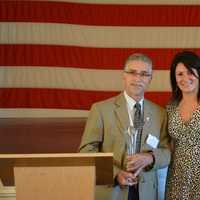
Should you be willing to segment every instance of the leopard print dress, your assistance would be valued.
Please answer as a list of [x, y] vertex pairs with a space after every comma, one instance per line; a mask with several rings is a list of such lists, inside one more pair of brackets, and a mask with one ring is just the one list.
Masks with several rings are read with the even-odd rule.
[[172, 137], [175, 143], [175, 150], [172, 156], [172, 160], [170, 165], [169, 170], [166, 187], [166, 200], [200, 200], [200, 106], [193, 113], [190, 120], [188, 122], [184, 122], [181, 117], [180, 113], [176, 106], [167, 106], [168, 118], [168, 128], [170, 136]]

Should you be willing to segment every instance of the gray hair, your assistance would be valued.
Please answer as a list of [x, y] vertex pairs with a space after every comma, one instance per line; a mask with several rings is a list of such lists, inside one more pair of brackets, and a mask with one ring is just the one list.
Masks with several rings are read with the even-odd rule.
[[124, 66], [124, 71], [129, 70], [127, 69], [128, 67], [128, 63], [132, 61], [142, 61], [146, 63], [152, 68], [152, 60], [147, 56], [143, 54], [139, 53], [133, 53], [135, 54], [131, 54], [126, 60]]

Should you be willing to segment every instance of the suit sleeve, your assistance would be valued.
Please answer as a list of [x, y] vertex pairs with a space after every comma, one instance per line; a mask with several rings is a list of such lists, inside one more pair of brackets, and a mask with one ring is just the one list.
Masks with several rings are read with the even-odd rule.
[[[92, 107], [90, 112], [88, 118], [84, 132], [82, 137], [81, 142], [79, 149], [79, 152], [86, 153], [92, 153], [101, 152], [101, 147], [103, 143], [104, 133], [104, 128], [103, 117], [98, 106], [99, 105], [94, 104]], [[113, 177], [114, 179], [116, 175], [121, 169], [121, 162], [117, 161], [114, 158], [113, 165]]]
[[153, 154], [155, 158], [155, 162], [153, 168], [154, 169], [163, 168], [169, 165], [171, 157], [170, 146], [170, 137], [168, 133], [168, 123], [167, 114], [164, 110], [163, 113], [163, 115], [161, 128], [160, 133], [160, 140], [159, 147], [153, 151]]
[[100, 113], [98, 109], [98, 105], [97, 107], [95, 103], [92, 107], [90, 112], [88, 118], [83, 135], [81, 141], [80, 147], [79, 148], [79, 152], [99, 152], [102, 143], [103, 137], [103, 121]]

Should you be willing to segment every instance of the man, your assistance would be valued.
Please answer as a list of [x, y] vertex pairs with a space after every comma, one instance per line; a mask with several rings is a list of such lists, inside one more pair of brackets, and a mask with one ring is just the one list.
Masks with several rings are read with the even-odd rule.
[[[157, 200], [157, 169], [165, 167], [170, 163], [170, 152], [168, 148], [169, 144], [169, 137], [167, 133], [167, 120], [165, 111], [157, 105], [145, 99], [144, 98], [144, 93], [152, 80], [152, 61], [146, 56], [142, 54], [133, 54], [128, 57], [125, 63], [123, 75], [124, 91], [117, 96], [101, 102], [94, 104], [91, 109], [82, 139], [80, 147], [80, 152], [113, 152], [114, 156], [113, 168], [114, 172], [114, 182], [115, 182], [112, 193], [112, 199], [119, 200], [129, 200], [133, 199], [140, 200]], [[139, 152], [132, 155], [127, 156], [126, 144], [125, 137], [128, 127], [133, 126], [134, 122], [134, 115], [136, 102], [140, 104], [144, 124], [142, 128], [141, 135], [140, 148]], [[105, 186], [103, 190], [102, 186], [100, 191], [97, 195], [97, 199], [102, 200], [107, 199], [112, 188]]]

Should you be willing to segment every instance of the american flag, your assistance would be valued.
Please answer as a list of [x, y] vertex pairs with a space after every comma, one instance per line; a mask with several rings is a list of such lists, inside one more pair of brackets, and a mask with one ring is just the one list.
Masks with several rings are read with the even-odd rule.
[[129, 54], [136, 52], [144, 53], [152, 58], [154, 65], [153, 80], [145, 97], [164, 106], [167, 102], [170, 95], [169, 68], [172, 58], [179, 50], [192, 50], [200, 54], [200, 0], [194, 0], [79, 0], [70, 1], [62, 0], [30, 1], [26, 0], [20, 1], [0, 0], [0, 117], [56, 117], [75, 116], [82, 117], [87, 115], [92, 103], [108, 98], [117, 94], [123, 89], [122, 76], [123, 63]]

